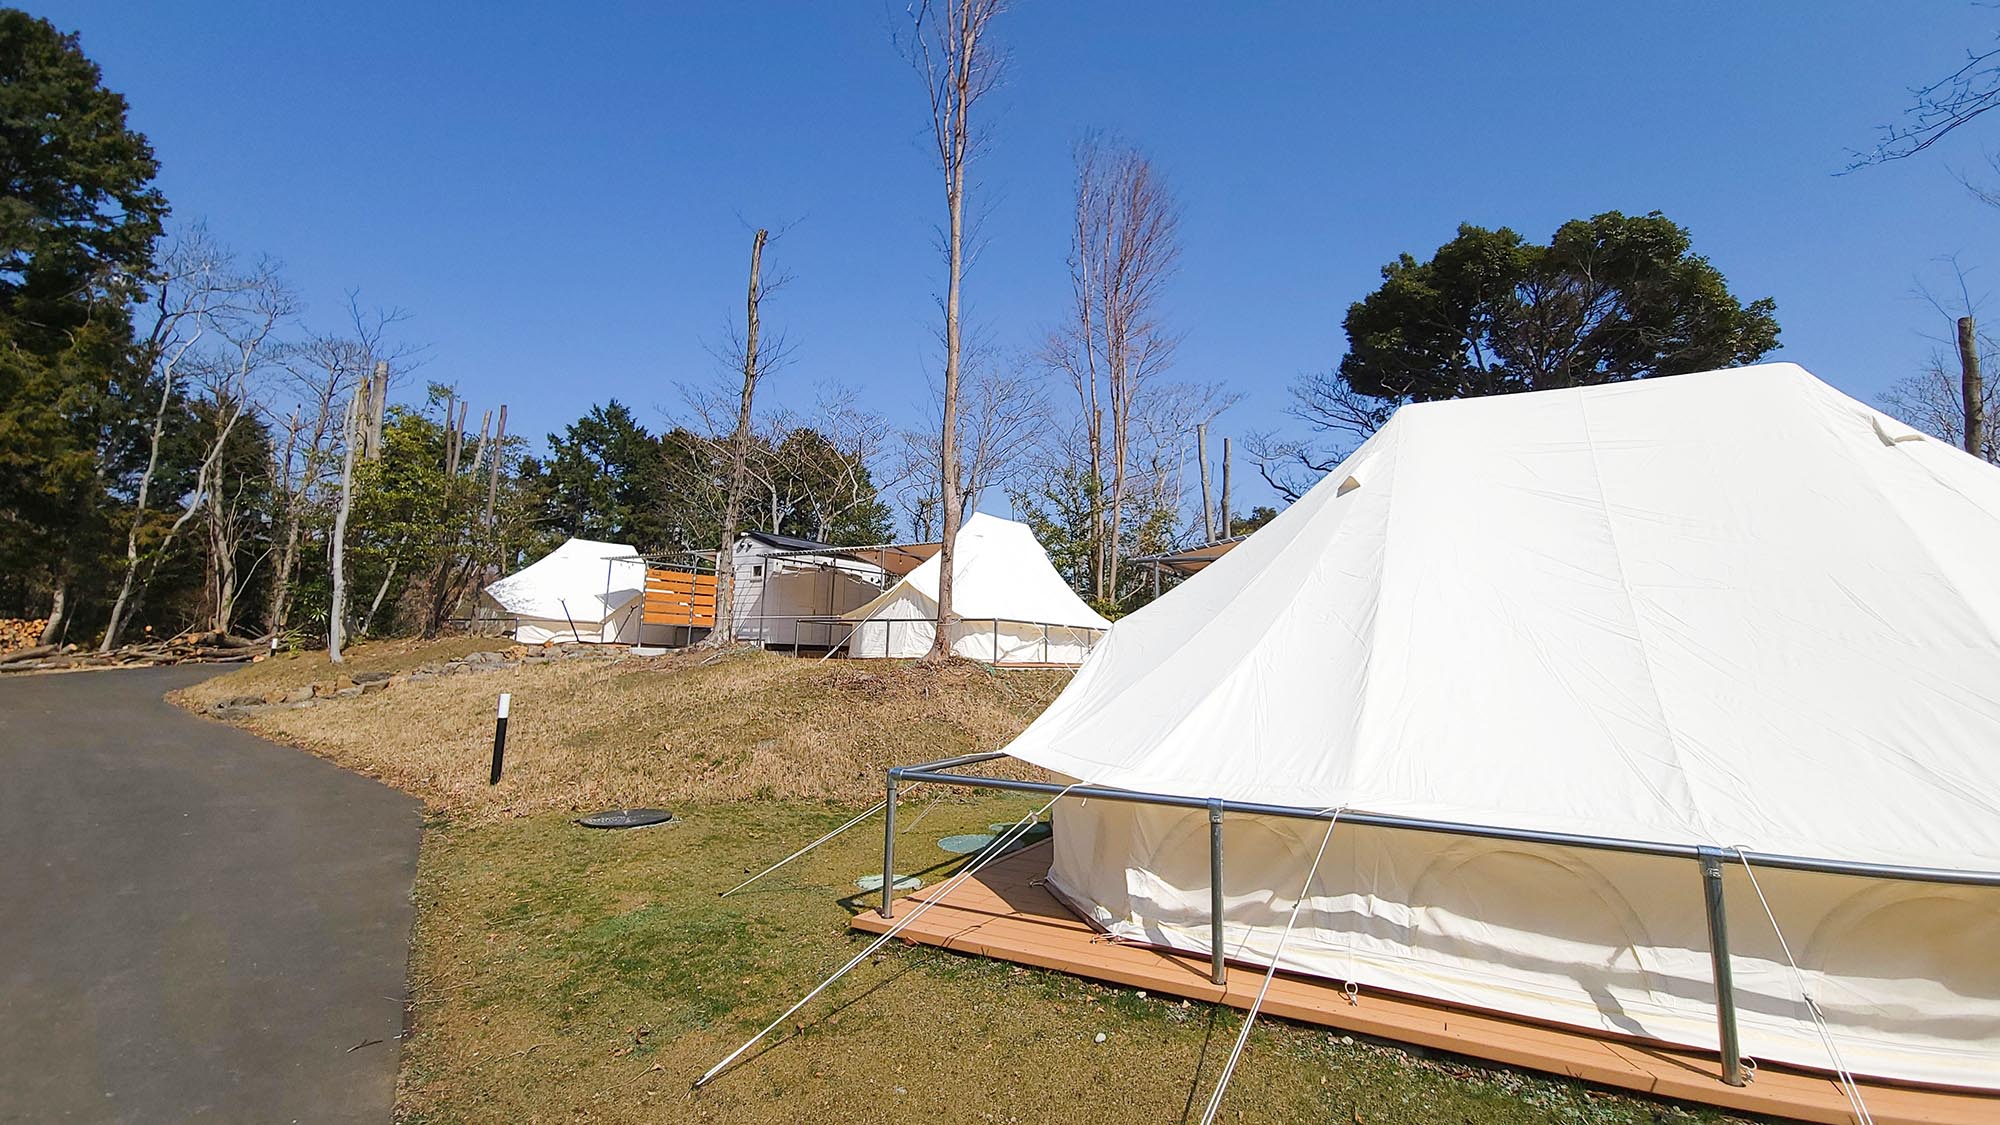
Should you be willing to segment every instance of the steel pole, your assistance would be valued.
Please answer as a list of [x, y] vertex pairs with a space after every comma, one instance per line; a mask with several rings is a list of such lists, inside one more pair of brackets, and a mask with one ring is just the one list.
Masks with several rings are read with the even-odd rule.
[[1740, 1052], [1731, 964], [1728, 943], [1723, 884], [1723, 854], [1719, 849], [1702, 847], [1697, 850], [1704, 884], [1704, 902], [1709, 934], [1718, 1026], [1719, 1050], [1723, 1082], [1732, 1086], [1744, 1086], [1746, 1079]]
[[1218, 985], [1226, 985], [1225, 942], [1224, 935], [1223, 844], [1222, 829], [1223, 811], [1220, 799], [1211, 799], [1208, 803], [1210, 830], [1211, 936], [1212, 955], [1211, 980]]
[[885, 803], [885, 829], [883, 855], [883, 877], [879, 915], [886, 919], [891, 917], [895, 878], [893, 869], [895, 861], [895, 840], [898, 790], [901, 770], [892, 768], [887, 773]]

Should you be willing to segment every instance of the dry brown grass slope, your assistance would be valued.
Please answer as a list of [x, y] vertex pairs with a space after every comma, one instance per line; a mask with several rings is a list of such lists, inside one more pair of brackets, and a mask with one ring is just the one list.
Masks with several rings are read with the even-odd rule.
[[[275, 708], [245, 717], [243, 723], [266, 737], [304, 748], [424, 798], [435, 811], [476, 818], [554, 810], [750, 800], [869, 800], [879, 792], [887, 766], [1003, 746], [1053, 699], [1070, 673], [1045, 670], [993, 671], [961, 662], [945, 665], [801, 660], [749, 650], [610, 660], [576, 659], [398, 683], [377, 694], [321, 700], [308, 709]], [[324, 660], [280, 659], [216, 678], [178, 695], [183, 705], [202, 710], [225, 698], [323, 682], [331, 672]], [[351, 670], [406, 668], [456, 653], [437, 647], [377, 651], [370, 645], [349, 666]], [[513, 695], [504, 778], [498, 787], [486, 784], [495, 706], [502, 691]]]

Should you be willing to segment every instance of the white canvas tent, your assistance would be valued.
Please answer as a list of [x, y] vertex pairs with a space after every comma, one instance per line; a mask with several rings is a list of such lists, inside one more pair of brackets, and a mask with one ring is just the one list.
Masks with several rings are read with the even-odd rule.
[[[1685, 846], [1957, 871], [2000, 872], [2000, 472], [1831, 389], [1794, 365], [1778, 364], [1607, 386], [1406, 407], [1292, 508], [1162, 599], [1120, 621], [1062, 696], [1006, 752], [1096, 786], [1546, 833], [1571, 833], [1673, 845], [1680, 855], [1654, 855], [1339, 823], [1279, 963], [1288, 969], [1379, 989], [1713, 1050], [1719, 1033], [1702, 873]], [[2000, 1088], [2000, 889], [1752, 866], [1771, 912], [1733, 861], [1722, 875], [1742, 1049], [1754, 1058], [1825, 1068], [1830, 1062], [1770, 923], [1775, 915], [1847, 1066], [1860, 1074], [1951, 1085]], [[1209, 952], [1209, 817], [1200, 810], [1074, 798], [1057, 803], [1052, 889], [1117, 937]], [[1326, 828], [1324, 821], [1232, 814], [1224, 819], [1224, 943], [1231, 956], [1267, 965]]]
[[515, 640], [525, 643], [576, 641], [590, 643], [639, 643], [646, 567], [631, 546], [572, 538], [538, 561], [485, 587], [485, 594], [501, 611], [516, 617]]
[[[955, 542], [953, 584], [954, 612], [960, 620], [952, 626], [951, 648], [960, 657], [995, 663], [1080, 663], [1111, 623], [1089, 608], [1056, 571], [1026, 524], [976, 512], [963, 523]], [[843, 615], [854, 627], [846, 645], [850, 656], [861, 657], [919, 657], [930, 651], [936, 635], [937, 588], [942, 556], [932, 556], [870, 602]]]

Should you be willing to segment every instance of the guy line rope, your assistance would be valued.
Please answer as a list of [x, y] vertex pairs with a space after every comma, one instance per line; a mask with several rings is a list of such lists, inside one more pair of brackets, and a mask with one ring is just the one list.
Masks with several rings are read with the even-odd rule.
[[1777, 938], [1800, 994], [1832, 1063], [1855, 1119], [1861, 1125], [1873, 1125], [1873, 1119], [1861, 1095], [1857, 1080], [1845, 1065], [1821, 1009], [1809, 990], [1805, 976], [1796, 961], [1751, 865], [1745, 847], [1733, 844], [1729, 849], [1736, 852]]
[[777, 1018], [712, 1067], [693, 1083], [695, 1088], [702, 1087], [727, 1068], [744, 1053], [809, 1003], [828, 987], [859, 965], [916, 919], [949, 896], [952, 891], [1004, 851], [1006, 846], [1023, 835], [1058, 801], [1081, 782], [1072, 782], [1041, 807], [1023, 817], [994, 839], [973, 861], [940, 886], [852, 959], [814, 988]]
[[1294, 926], [1343, 809], [1335, 808], [1329, 822], [1327, 832], [1310, 866], [1304, 883], [1292, 909], [1257, 994], [1246, 1014], [1238, 1036], [1219, 1077], [1201, 1120], [1201, 1125], [1212, 1125], [1239, 1060], [1244, 1050], [1254, 1022], [1274, 978], [1284, 946]]
[[[886, 799], [877, 802], [868, 809], [761, 872], [726, 891], [720, 893], [718, 897], [727, 897], [806, 854], [884, 809], [887, 803]], [[915, 782], [899, 791], [897, 795], [899, 799], [923, 783]]]

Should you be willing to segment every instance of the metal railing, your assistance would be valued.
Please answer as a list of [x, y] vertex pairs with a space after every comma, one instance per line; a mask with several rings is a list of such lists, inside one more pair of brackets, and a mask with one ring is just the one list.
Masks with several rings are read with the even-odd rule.
[[[1090, 627], [1021, 619], [960, 617], [955, 624], [989, 623], [994, 666], [1031, 664], [1036, 662], [1020, 660], [1002, 660], [1000, 642], [1002, 626], [1023, 626], [1040, 630], [1040, 664], [1049, 664], [1052, 640], [1057, 634], [1068, 637], [1062, 643], [1080, 642], [1086, 658], [1107, 631]], [[938, 627], [937, 619], [929, 617], [889, 618], [875, 617], [857, 621], [834, 615], [764, 615], [794, 622], [792, 653], [797, 655], [802, 645], [798, 638], [800, 625], [824, 625], [828, 627], [828, 643], [824, 646], [829, 654], [849, 646], [864, 627], [883, 625], [883, 650], [888, 653], [893, 636], [888, 627], [899, 624]], [[833, 628], [845, 626], [848, 631], [837, 641], [832, 640]], [[1031, 639], [1026, 643], [1030, 646], [1037, 643]]]
[[898, 787], [901, 782], [927, 782], [1208, 811], [1210, 826], [1210, 878], [1211, 980], [1219, 986], [1227, 982], [1224, 951], [1222, 822], [1226, 813], [1310, 820], [1458, 836], [1695, 860], [1702, 879], [1714, 987], [1722, 1080], [1733, 1086], [1745, 1085], [1747, 1076], [1740, 1049], [1723, 890], [1723, 862], [1815, 873], [1945, 884], [2000, 887], [2000, 872], [1921, 867], [1825, 859], [1738, 849], [1513, 828], [1363, 812], [1350, 809], [1313, 808], [1167, 794], [1081, 784], [1071, 785], [951, 772], [1008, 756], [998, 751], [959, 756], [887, 770], [882, 896], [878, 914], [890, 917], [894, 894], [895, 824]]

